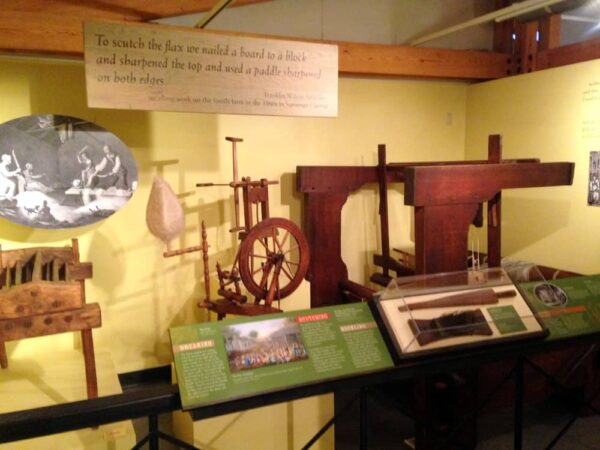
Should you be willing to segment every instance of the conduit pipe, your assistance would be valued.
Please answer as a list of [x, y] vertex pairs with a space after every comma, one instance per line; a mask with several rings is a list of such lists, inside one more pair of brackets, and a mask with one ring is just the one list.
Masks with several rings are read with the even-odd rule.
[[215, 4], [212, 9], [205, 14], [202, 18], [195, 26], [197, 28], [205, 28], [208, 23], [210, 22], [234, 0], [221, 0]]
[[525, 13], [541, 9], [566, 0], [525, 0], [513, 4], [509, 6], [483, 15], [458, 24], [421, 37], [412, 41], [410, 45], [415, 46], [464, 29], [477, 25], [493, 21], [499, 22], [513, 18]]

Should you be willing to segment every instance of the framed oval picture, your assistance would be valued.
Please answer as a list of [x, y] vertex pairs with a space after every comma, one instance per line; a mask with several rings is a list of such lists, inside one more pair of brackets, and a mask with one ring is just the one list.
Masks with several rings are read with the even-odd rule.
[[130, 151], [118, 137], [106, 130], [86, 120], [57, 115], [33, 115], [19, 118], [0, 124], [0, 216], [17, 223], [38, 228], [68, 228], [90, 224], [104, 219], [119, 210], [132, 196], [137, 186], [138, 174], [134, 159]]
[[568, 297], [565, 291], [558, 286], [552, 283], [544, 282], [536, 285], [534, 289], [534, 293], [536, 297], [540, 302], [546, 306], [551, 307], [564, 307], [568, 301]]

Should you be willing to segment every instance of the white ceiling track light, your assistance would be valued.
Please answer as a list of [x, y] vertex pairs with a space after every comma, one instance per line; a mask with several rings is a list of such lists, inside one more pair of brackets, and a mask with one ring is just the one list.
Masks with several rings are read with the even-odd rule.
[[514, 18], [520, 15], [529, 13], [536, 10], [545, 8], [558, 3], [564, 2], [566, 0], [525, 0], [523, 1], [514, 3], [509, 6], [472, 19], [450, 27], [426, 35], [412, 41], [410, 45], [416, 46], [424, 43], [473, 26], [493, 21], [500, 22]]

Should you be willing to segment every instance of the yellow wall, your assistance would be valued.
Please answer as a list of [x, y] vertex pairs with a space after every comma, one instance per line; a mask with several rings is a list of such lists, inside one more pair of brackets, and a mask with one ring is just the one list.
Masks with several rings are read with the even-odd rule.
[[[389, 161], [463, 159], [467, 84], [439, 81], [341, 79], [339, 85], [339, 117], [331, 119], [101, 110], [86, 108], [83, 64], [6, 58], [0, 60], [0, 124], [25, 115], [50, 113], [78, 117], [95, 123], [120, 137], [132, 152], [138, 164], [139, 188], [126, 206], [103, 222], [81, 228], [57, 231], [27, 228], [0, 218], [0, 241], [4, 249], [37, 245], [66, 245], [73, 236], [79, 238], [82, 260], [94, 262], [94, 276], [87, 284], [87, 300], [100, 303], [104, 325], [93, 332], [96, 346], [111, 351], [117, 372], [127, 372], [171, 362], [168, 329], [174, 325], [206, 320], [206, 314], [195, 306], [204, 294], [199, 253], [163, 260], [164, 245], [146, 230], [145, 210], [153, 177], [158, 174], [165, 178], [182, 200], [186, 214], [186, 233], [174, 243], [174, 248], [199, 244], [199, 220], [206, 220], [212, 267], [217, 260], [230, 265], [238, 243], [228, 231], [232, 220], [231, 188], [195, 188], [197, 182], [229, 182], [232, 176], [231, 149], [224, 136], [241, 136], [245, 141], [238, 147], [240, 175], [277, 180], [280, 184], [270, 189], [271, 215], [286, 217], [300, 223], [302, 198], [295, 192], [296, 165], [376, 165], [378, 144], [387, 143]], [[365, 282], [372, 253], [378, 246], [377, 192], [373, 188], [351, 198], [343, 213], [343, 253], [353, 280]], [[273, 407], [272, 413], [280, 419], [288, 431], [272, 434], [279, 437], [265, 448], [297, 448], [305, 434], [313, 435], [330, 416], [331, 404], [329, 396]], [[214, 448], [230, 448], [240, 426], [251, 426], [258, 419], [250, 412], [202, 424], [209, 434], [198, 439]], [[9, 358], [73, 347], [73, 336], [61, 335], [7, 343]], [[392, 208], [392, 246], [410, 244], [411, 220], [408, 208]], [[309, 286], [305, 281], [295, 294], [281, 303], [283, 310], [309, 308]], [[401, 191], [393, 191], [389, 200], [402, 206]]]
[[[599, 101], [583, 102], [584, 92], [600, 78], [600, 61], [467, 86], [461, 83], [436, 81], [340, 79], [338, 119], [272, 117], [103, 110], [87, 109], [85, 99], [84, 70], [82, 64], [0, 58], [0, 123], [25, 115], [49, 113], [76, 116], [96, 123], [120, 137], [135, 155], [139, 172], [139, 188], [130, 202], [121, 210], [103, 222], [73, 230], [35, 230], [0, 219], [0, 241], [4, 249], [34, 245], [64, 245], [74, 236], [80, 239], [82, 259], [94, 263], [94, 277], [87, 285], [88, 300], [100, 303], [104, 325], [93, 333], [97, 347], [110, 350], [118, 373], [171, 362], [168, 335], [169, 326], [207, 319], [195, 304], [203, 295], [199, 254], [163, 260], [163, 245], [146, 230], [145, 210], [153, 175], [161, 174], [180, 196], [186, 211], [186, 233], [173, 247], [198, 244], [199, 219], [207, 220], [212, 263], [232, 261], [237, 242], [228, 231], [232, 221], [231, 193], [228, 188], [195, 189], [195, 182], [231, 180], [231, 149], [224, 136], [244, 137], [239, 152], [240, 174], [280, 181], [271, 190], [271, 214], [300, 222], [301, 198], [294, 191], [296, 165], [375, 165], [377, 144], [387, 143], [389, 161], [476, 159], [486, 156], [488, 134], [503, 134], [505, 158], [539, 157], [544, 161], [576, 161], [574, 186], [505, 191], [503, 209], [503, 255], [590, 274], [600, 270], [600, 236], [597, 232], [599, 208], [586, 206], [589, 151], [600, 151], [600, 133], [583, 133], [583, 121], [600, 118]], [[269, 414], [261, 411], [241, 413], [201, 424], [206, 434], [195, 438], [211, 448], [231, 448], [242, 427], [250, 427], [272, 414], [278, 438], [263, 448], [295, 448], [310, 427], [316, 432], [332, 411], [329, 398], [324, 397], [272, 407]], [[370, 272], [370, 257], [378, 245], [377, 191], [373, 188], [351, 197], [343, 213], [343, 253], [353, 280], [362, 282]], [[402, 203], [400, 190], [391, 192], [392, 246], [403, 246], [411, 243], [411, 213]], [[72, 347], [72, 336], [55, 336], [8, 343], [9, 358]], [[308, 285], [304, 282], [295, 294], [281, 303], [284, 310], [309, 307]]]
[[[466, 159], [486, 157], [488, 134], [501, 134], [503, 138], [503, 154], [505, 158], [539, 157], [543, 162], [560, 161], [572, 161], [576, 163], [573, 186], [530, 189], [506, 190], [503, 195], [502, 256], [588, 274], [600, 272], [600, 235], [598, 231], [600, 208], [587, 206], [587, 194], [590, 151], [600, 151], [600, 60], [588, 62], [469, 86], [467, 108]], [[595, 121], [595, 131], [590, 131], [591, 121]]]

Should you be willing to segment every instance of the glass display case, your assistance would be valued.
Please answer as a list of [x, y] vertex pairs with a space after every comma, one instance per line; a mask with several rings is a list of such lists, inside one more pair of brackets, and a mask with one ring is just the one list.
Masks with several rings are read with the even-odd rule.
[[376, 304], [399, 358], [412, 357], [470, 347], [489, 345], [512, 340], [543, 337], [548, 333], [520, 285], [526, 270], [528, 283], [533, 278], [539, 281], [542, 291], [547, 284], [533, 266], [516, 266], [508, 270], [497, 268], [395, 278], [386, 289], [377, 294]]

